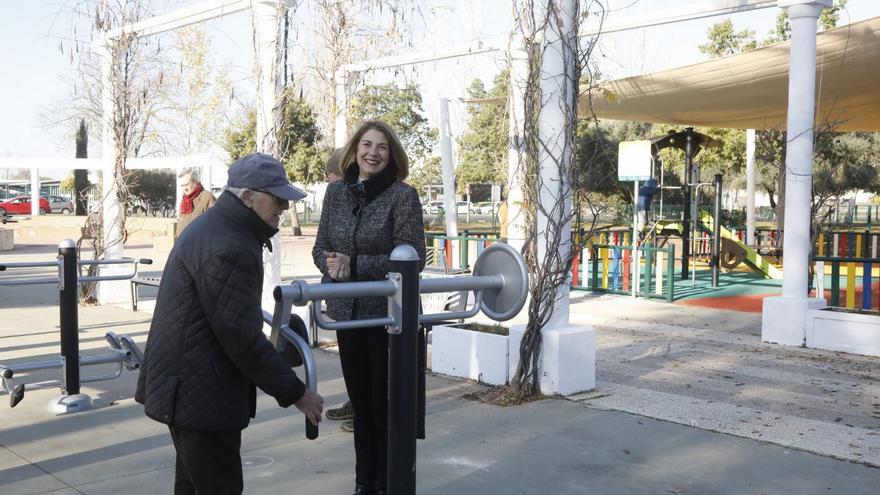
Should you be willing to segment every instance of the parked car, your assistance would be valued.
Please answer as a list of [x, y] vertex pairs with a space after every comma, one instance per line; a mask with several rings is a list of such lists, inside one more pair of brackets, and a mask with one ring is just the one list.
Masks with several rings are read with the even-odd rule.
[[[28, 196], [18, 196], [2, 202], [0, 202], [0, 216], [7, 214], [31, 214], [31, 198]], [[46, 198], [41, 197], [39, 200], [39, 210], [41, 214], [50, 213], [52, 210], [50, 205]]]
[[59, 196], [49, 196], [48, 200], [49, 200], [50, 207], [52, 212], [66, 214], [72, 213], [76, 209], [72, 201], [66, 198]]
[[443, 201], [432, 201], [423, 205], [423, 210], [425, 214], [433, 215], [437, 215], [443, 208]]
[[[423, 206], [423, 210], [425, 214], [434, 215], [438, 215], [444, 208], [444, 201], [440, 200], [432, 201]], [[458, 215], [466, 215], [473, 212], [471, 203], [467, 201], [457, 201], [456, 206]]]
[[500, 204], [499, 202], [487, 201], [482, 202], [478, 202], [473, 205], [473, 213], [480, 215], [488, 215], [497, 214]]

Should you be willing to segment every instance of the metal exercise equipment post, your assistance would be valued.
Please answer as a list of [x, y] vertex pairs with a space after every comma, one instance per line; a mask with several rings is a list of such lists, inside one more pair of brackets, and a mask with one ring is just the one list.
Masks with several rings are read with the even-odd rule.
[[711, 276], [711, 287], [718, 287], [719, 283], [720, 273], [721, 222], [722, 198], [722, 174], [715, 174], [714, 178], [715, 200], [714, 210], [712, 256], [711, 265], [712, 269]]
[[[124, 258], [113, 260], [78, 261], [76, 246], [72, 240], [66, 239], [59, 243], [56, 262], [19, 262], [0, 265], [0, 272], [12, 268], [57, 267], [59, 274], [55, 277], [0, 280], [0, 286], [9, 286], [47, 284], [57, 284], [59, 291], [60, 357], [39, 361], [30, 361], [7, 365], [0, 364], [0, 381], [2, 389], [10, 393], [10, 406], [14, 407], [24, 398], [25, 384], [15, 384], [18, 374], [47, 369], [59, 369], [61, 375], [60, 379], [30, 384], [38, 388], [59, 385], [63, 395], [52, 400], [50, 407], [53, 412], [63, 413], [87, 410], [92, 406], [90, 397], [79, 392], [81, 383], [112, 379], [121, 375], [123, 366], [130, 370], [138, 369], [142, 361], [142, 353], [136, 344], [127, 336], [108, 332], [105, 336], [110, 348], [106, 354], [86, 356], [79, 356], [78, 293], [79, 283], [86, 281], [127, 280], [136, 275], [138, 263], [151, 264], [152, 260]], [[107, 265], [112, 264], [132, 264], [132, 273], [107, 276], [79, 276], [79, 268], [84, 265]], [[79, 375], [81, 365], [118, 364], [116, 373], [83, 378]]]
[[[473, 276], [418, 279], [419, 258], [414, 248], [408, 245], [398, 245], [390, 255], [390, 271], [386, 280], [376, 281], [310, 284], [300, 280], [285, 286], [277, 286], [274, 291], [276, 303], [270, 339], [277, 347], [282, 344], [286, 325], [280, 324], [289, 320], [291, 304], [302, 306], [312, 301], [313, 318], [320, 327], [330, 330], [354, 330], [367, 327], [386, 326], [389, 336], [388, 432], [387, 493], [391, 495], [414, 495], [416, 491], [416, 443], [419, 421], [419, 388], [418, 343], [419, 325], [473, 316], [480, 312], [497, 321], [505, 321], [517, 315], [524, 305], [528, 291], [528, 275], [523, 257], [507, 244], [494, 244], [484, 250], [474, 265]], [[383, 296], [388, 298], [388, 317], [332, 322], [322, 317], [319, 301], [329, 299], [367, 297]], [[462, 311], [419, 315], [419, 294], [448, 292], [471, 291], [475, 293], [475, 305]], [[312, 353], [303, 339], [294, 336], [302, 340], [301, 349], [304, 358]]]

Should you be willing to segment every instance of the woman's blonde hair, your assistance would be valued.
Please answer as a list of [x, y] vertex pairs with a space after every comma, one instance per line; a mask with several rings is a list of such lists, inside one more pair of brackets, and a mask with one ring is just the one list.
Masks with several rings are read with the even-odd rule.
[[359, 143], [365, 133], [369, 130], [376, 130], [383, 133], [388, 141], [390, 150], [389, 162], [388, 166], [395, 165], [397, 169], [397, 180], [402, 181], [408, 177], [409, 169], [409, 165], [408, 158], [401, 142], [394, 130], [385, 122], [381, 120], [369, 120], [361, 123], [343, 148], [339, 162], [343, 176], [352, 165], [357, 166], [356, 159], [356, 155]]

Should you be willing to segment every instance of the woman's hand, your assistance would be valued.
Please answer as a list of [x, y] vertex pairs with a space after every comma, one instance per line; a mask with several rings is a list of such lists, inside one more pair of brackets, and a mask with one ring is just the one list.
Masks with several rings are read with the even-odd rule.
[[336, 252], [325, 251], [324, 253], [330, 277], [334, 280], [339, 281], [344, 281], [350, 279], [350, 256]]

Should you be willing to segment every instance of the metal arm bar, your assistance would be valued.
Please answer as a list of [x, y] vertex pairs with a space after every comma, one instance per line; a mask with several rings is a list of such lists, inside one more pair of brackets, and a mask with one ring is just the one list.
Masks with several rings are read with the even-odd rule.
[[346, 330], [362, 328], [386, 326], [391, 326], [395, 325], [395, 320], [391, 317], [364, 319], [344, 321], [334, 322], [325, 319], [321, 313], [320, 304], [314, 304], [312, 307], [312, 313], [316, 323], [318, 326], [327, 330]]
[[423, 324], [428, 323], [436, 323], [459, 319], [464, 319], [472, 317], [480, 312], [482, 301], [482, 291], [475, 291], [475, 300], [471, 309], [457, 312], [448, 312], [420, 315], [419, 319], [419, 323]]
[[0, 280], [0, 286], [10, 286], [25, 285], [48, 284], [59, 284], [61, 279], [57, 278], [44, 278], [22, 279], [4, 280]]
[[0, 266], [0, 271], [4, 271], [9, 268], [20, 268], [43, 267], [52, 267], [58, 265], [58, 261], [48, 261], [44, 262], [17, 262], [5, 263]]
[[104, 265], [119, 264], [134, 263], [135, 265], [139, 263], [144, 264], [152, 264], [152, 260], [144, 258], [139, 259], [129, 258], [120, 258], [118, 259], [112, 259], [90, 260], [79, 260], [78, 263], [80, 265]]
[[[153, 260], [145, 259], [121, 258], [123, 259], [101, 260], [86, 260], [77, 262], [80, 266], [87, 265], [133, 264], [133, 272], [125, 274], [109, 276], [84, 276], [78, 277], [78, 282], [121, 280], [128, 280], [137, 275], [137, 263], [151, 264]], [[61, 276], [54, 278], [43, 278], [0, 280], [0, 285], [6, 286], [49, 284], [56, 284], [61, 282]], [[63, 262], [59, 257], [59, 260], [54, 262], [17, 262], [0, 265], [0, 271], [4, 271], [8, 268], [50, 267], [59, 266], [59, 274], [63, 267]]]
[[396, 292], [398, 284], [392, 280], [361, 282], [348, 282], [328, 284], [310, 284], [301, 280], [296, 280], [292, 284], [276, 287], [274, 295], [276, 300], [295, 305], [302, 306], [311, 301], [333, 299], [353, 298], [373, 296], [390, 296]]
[[419, 292], [423, 294], [427, 293], [454, 292], [465, 290], [476, 291], [480, 291], [484, 289], [501, 289], [504, 284], [504, 277], [501, 275], [485, 275], [481, 276], [453, 277], [423, 279], [419, 282]]

